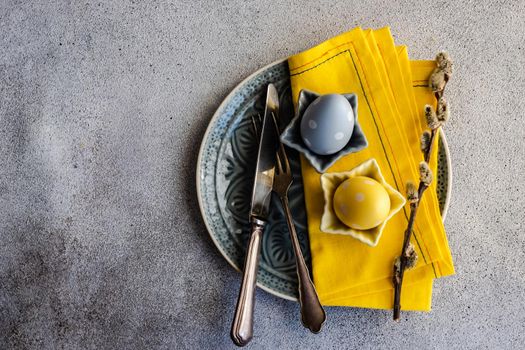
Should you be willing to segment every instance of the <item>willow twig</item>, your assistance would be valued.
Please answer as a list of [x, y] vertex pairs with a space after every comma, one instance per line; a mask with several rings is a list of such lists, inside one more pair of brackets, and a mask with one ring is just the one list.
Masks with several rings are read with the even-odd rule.
[[421, 137], [421, 149], [423, 153], [424, 161], [420, 163], [419, 168], [420, 179], [417, 191], [412, 183], [407, 183], [407, 198], [410, 204], [410, 214], [407, 227], [405, 231], [403, 243], [400, 256], [394, 264], [393, 285], [394, 283], [394, 301], [393, 316], [394, 320], [399, 321], [401, 308], [401, 295], [403, 279], [406, 268], [414, 267], [416, 263], [417, 255], [413, 246], [410, 242], [413, 230], [414, 223], [423, 194], [432, 181], [433, 176], [429, 166], [430, 158], [434, 148], [435, 140], [441, 126], [447, 122], [449, 114], [449, 108], [447, 103], [443, 96], [445, 88], [452, 75], [452, 62], [447, 54], [443, 52], [436, 55], [436, 62], [437, 66], [432, 73], [429, 79], [429, 87], [433, 90], [436, 100], [436, 111], [431, 105], [426, 105], [424, 111], [430, 131], [425, 131]]
[[[420, 162], [420, 180], [417, 192], [417, 197], [410, 205], [411, 210], [407, 228], [405, 231], [404, 239], [400, 257], [399, 258], [399, 264], [394, 264], [394, 274], [393, 281], [395, 289], [394, 294], [394, 320], [398, 321], [400, 317], [401, 305], [400, 301], [401, 295], [401, 291], [404, 274], [411, 257], [410, 241], [416, 216], [423, 193], [429, 186], [432, 180], [432, 174], [427, 162]], [[410, 265], [414, 267], [415, 263]]]

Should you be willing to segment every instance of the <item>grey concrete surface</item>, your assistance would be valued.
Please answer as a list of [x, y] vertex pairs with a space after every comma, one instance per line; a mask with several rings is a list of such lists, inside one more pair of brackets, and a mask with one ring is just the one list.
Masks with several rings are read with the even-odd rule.
[[214, 248], [199, 214], [194, 179], [198, 148], [209, 119], [227, 93], [246, 76], [263, 65], [298, 52], [350, 28], [391, 26], [398, 44], [408, 45], [411, 58], [430, 59], [440, 49], [448, 49], [456, 63], [455, 76], [447, 92], [454, 113], [447, 127], [454, 171], [453, 195], [446, 224], [458, 275], [436, 281], [432, 313], [405, 313], [400, 324], [392, 323], [390, 312], [344, 308], [327, 308], [329, 320], [322, 334], [312, 336], [298, 323], [298, 306], [258, 290], [255, 335], [251, 349], [378, 349], [520, 348], [525, 343], [525, 112], [525, 3], [521, 1], [320, 1], [80, 1], [1, 1], [0, 10], [0, 349], [232, 349], [228, 334], [240, 278]]

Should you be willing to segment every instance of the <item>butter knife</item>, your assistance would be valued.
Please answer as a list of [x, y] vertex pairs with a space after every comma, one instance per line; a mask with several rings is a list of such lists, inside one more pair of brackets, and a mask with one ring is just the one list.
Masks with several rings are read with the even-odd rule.
[[279, 104], [278, 94], [274, 84], [269, 84], [267, 90], [266, 105], [263, 120], [258, 151], [257, 163], [254, 183], [253, 187], [250, 213], [251, 233], [245, 259], [243, 277], [231, 330], [231, 338], [236, 345], [243, 346], [249, 343], [253, 336], [253, 314], [255, 298], [255, 291], [262, 236], [269, 212], [275, 167], [276, 155], [278, 144], [278, 136], [273, 123], [273, 118], [278, 118]]

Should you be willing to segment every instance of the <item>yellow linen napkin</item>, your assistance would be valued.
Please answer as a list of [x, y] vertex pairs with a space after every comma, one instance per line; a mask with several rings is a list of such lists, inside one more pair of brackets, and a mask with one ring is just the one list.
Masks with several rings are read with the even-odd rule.
[[[292, 90], [295, 104], [299, 91], [304, 88], [321, 93], [334, 93], [355, 92], [359, 97], [359, 119], [370, 145], [367, 149], [339, 160], [329, 171], [343, 171], [351, 169], [369, 158], [376, 158], [387, 181], [403, 193], [406, 180], [416, 180], [418, 160], [414, 160], [403, 124], [398, 125], [401, 118], [392, 88], [388, 87], [388, 71], [376, 45], [373, 49], [374, 39], [357, 28], [289, 59]], [[312, 255], [314, 280], [323, 304], [380, 308], [391, 308], [393, 297], [391, 278], [393, 261], [399, 253], [403, 233], [407, 223], [408, 213], [407, 208], [389, 222], [378, 246], [374, 248], [366, 246], [350, 237], [323, 233], [318, 229], [323, 208], [322, 194], [319, 183], [319, 175], [303, 157], [302, 170]], [[430, 308], [432, 278], [444, 275], [427, 266], [442, 260], [442, 249], [442, 245], [436, 237], [446, 236], [438, 214], [426, 207], [420, 214], [414, 236], [421, 259], [416, 269], [407, 273], [402, 298], [403, 309], [426, 310]], [[412, 103], [408, 109], [413, 117], [412, 107], [418, 103]], [[407, 90], [409, 80], [404, 95], [410, 96]], [[410, 123], [414, 120], [406, 118]], [[389, 66], [394, 63], [386, 62]]]
[[[394, 42], [388, 27], [372, 32], [376, 39], [378, 48], [384, 61], [388, 77], [388, 81], [392, 88], [397, 106], [401, 117], [398, 122], [407, 139], [413, 159], [422, 160], [419, 144], [419, 138], [423, 130], [427, 129], [426, 122], [422, 116], [424, 105], [428, 103], [435, 106], [435, 99], [431, 91], [427, 87], [428, 78], [435, 65], [434, 61], [412, 61], [416, 68], [417, 79], [415, 89], [407, 78], [411, 78], [411, 69], [407, 69], [407, 73], [402, 71], [400, 61], [403, 59], [409, 62], [405, 47], [401, 53], [403, 58], [399, 58], [399, 54], [394, 45]], [[431, 267], [438, 270], [437, 275], [444, 276], [454, 273], [453, 263], [445, 231], [433, 231], [439, 235], [434, 238], [440, 242], [439, 247], [443, 247], [442, 252], [442, 259], [436, 261]], [[430, 190], [425, 193], [425, 198], [432, 197], [420, 210], [433, 211], [430, 215], [439, 216], [440, 214], [436, 191], [437, 181], [433, 181]], [[433, 172], [437, 175], [437, 147], [435, 147], [430, 162]], [[410, 107], [415, 101], [416, 103], [412, 108]], [[417, 95], [413, 92], [417, 88]], [[416, 225], [419, 224], [417, 216]]]

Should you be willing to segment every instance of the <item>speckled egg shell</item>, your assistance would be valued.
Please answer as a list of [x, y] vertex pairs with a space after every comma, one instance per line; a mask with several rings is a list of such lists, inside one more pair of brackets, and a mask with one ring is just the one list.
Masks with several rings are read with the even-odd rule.
[[301, 137], [310, 150], [320, 155], [326, 155], [333, 154], [344, 148], [351, 138], [354, 127], [354, 113], [352, 107], [346, 98], [338, 94], [329, 94], [320, 96], [309, 105], [305, 111], [300, 125]]
[[388, 193], [382, 184], [371, 178], [362, 176], [357, 176], [345, 180], [336, 190], [334, 196], [333, 204], [336, 215], [344, 224], [354, 229], [361, 230], [367, 230], [375, 227], [381, 224], [388, 216], [390, 209], [390, 199]]

